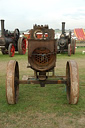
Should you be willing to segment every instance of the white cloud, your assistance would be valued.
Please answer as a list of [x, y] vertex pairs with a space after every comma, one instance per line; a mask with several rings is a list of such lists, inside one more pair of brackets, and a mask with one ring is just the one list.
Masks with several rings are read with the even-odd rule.
[[50, 27], [55, 28], [61, 28], [61, 22], [64, 21], [66, 22], [66, 28], [73, 28], [78, 26], [79, 27], [84, 27], [85, 25], [84, 20], [85, 22], [85, 6], [84, 8], [85, 1], [83, 0], [70, 0], [72, 1], [64, 0], [41, 0], [43, 1], [37, 0], [4, 0], [0, 0], [0, 19], [2, 18], [6, 20], [5, 22], [6, 26], [6, 28], [11, 29], [11, 30], [16, 28], [17, 27], [24, 30], [30, 28], [32, 28], [33, 24], [37, 23], [38, 24], [48, 24]]

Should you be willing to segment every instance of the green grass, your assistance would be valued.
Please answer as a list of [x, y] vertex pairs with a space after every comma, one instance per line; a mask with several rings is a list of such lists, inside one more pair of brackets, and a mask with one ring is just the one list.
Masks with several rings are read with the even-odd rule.
[[85, 116], [85, 54], [82, 54], [82, 52], [85, 48], [77, 48], [76, 50], [76, 54], [69, 57], [66, 53], [64, 54], [58, 54], [57, 57], [57, 61], [56, 74], [65, 75], [66, 69], [66, 64], [67, 60], [73, 59], [77, 61], [79, 68], [79, 74], [80, 92], [79, 101], [77, 105], [69, 105], [67, 100], [66, 93], [66, 89], [65, 85], [46, 85], [46, 87], [45, 88], [41, 88], [40, 85], [20, 85], [19, 90], [19, 96], [18, 103], [14, 105], [8, 105], [6, 99], [6, 92], [5, 88], [6, 78], [6, 70], [7, 64], [10, 59], [16, 60], [19, 62], [20, 72], [20, 78], [25, 74], [31, 76], [29, 75], [33, 75], [33, 71], [30, 71], [32, 70], [26, 68], [27, 62], [27, 52], [26, 55], [19, 55], [17, 52], [14, 57], [11, 58], [7, 55], [2, 55], [0, 52], [0, 127], [3, 128], [50, 128], [61, 128], [61, 122], [65, 128], [65, 126], [67, 127], [72, 126], [72, 128], [84, 128], [85, 126], [85, 121], [83, 121], [83, 119]]

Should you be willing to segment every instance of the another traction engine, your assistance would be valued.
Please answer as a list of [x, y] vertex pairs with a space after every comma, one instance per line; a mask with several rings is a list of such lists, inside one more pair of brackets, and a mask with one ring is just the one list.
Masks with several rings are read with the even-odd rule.
[[0, 43], [0, 47], [2, 54], [9, 54], [10, 57], [13, 57], [15, 53], [15, 51], [18, 51], [20, 55], [21, 53], [22, 55], [26, 53], [26, 41], [24, 37], [20, 37], [20, 34], [19, 29], [15, 29], [13, 33], [9, 31], [4, 29], [4, 20], [1, 20], [1, 32]]
[[75, 50], [76, 42], [75, 40], [71, 38], [71, 32], [70, 30], [68, 36], [65, 31], [65, 22], [62, 22], [62, 34], [60, 36], [59, 40], [57, 40], [57, 53], [62, 53], [67, 52], [69, 57], [70, 56], [72, 55], [70, 54], [75, 54]]

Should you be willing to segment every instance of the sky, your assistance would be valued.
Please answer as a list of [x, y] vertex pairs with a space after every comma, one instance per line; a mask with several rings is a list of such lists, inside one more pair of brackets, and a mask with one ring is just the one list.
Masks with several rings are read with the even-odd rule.
[[16, 29], [14, 28], [19, 28], [19, 30], [23, 30], [32, 29], [34, 24], [45, 25], [49, 25], [49, 28], [57, 29], [61, 29], [62, 27], [61, 23], [64, 22], [66, 22], [65, 28], [68, 29], [81, 28], [85, 28], [85, 0], [0, 0], [0, 19], [4, 19], [5, 21], [5, 29], [12, 30]]

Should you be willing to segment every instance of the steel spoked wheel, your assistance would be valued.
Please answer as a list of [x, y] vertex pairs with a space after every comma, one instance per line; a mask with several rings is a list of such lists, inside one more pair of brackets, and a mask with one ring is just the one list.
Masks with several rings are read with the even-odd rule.
[[71, 46], [72, 45], [68, 44], [68, 56], [71, 56]]
[[20, 37], [18, 41], [18, 50], [19, 54], [24, 55], [26, 52], [26, 39], [24, 37]]
[[13, 60], [9, 61], [9, 62], [7, 66], [7, 70], [6, 83], [6, 96], [8, 104], [16, 104], [18, 99], [19, 91], [19, 69], [18, 62], [14, 60]]
[[67, 62], [66, 69], [66, 76], [67, 82], [66, 86], [67, 90], [67, 97], [69, 104], [77, 104], [78, 103], [79, 95], [79, 76], [77, 63], [73, 60], [71, 60]]
[[13, 57], [15, 53], [15, 48], [13, 44], [11, 44], [13, 43], [9, 44], [8, 52], [10, 57]]

